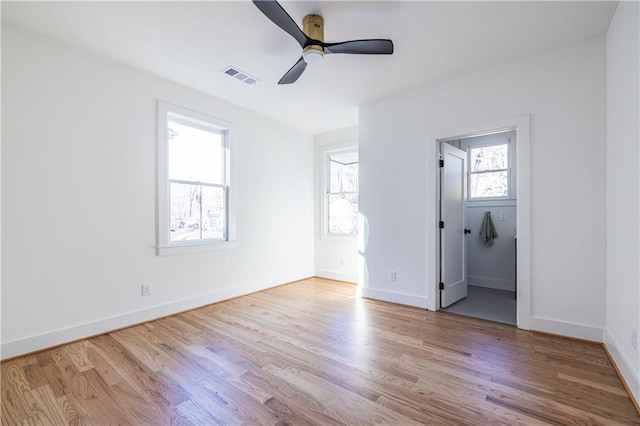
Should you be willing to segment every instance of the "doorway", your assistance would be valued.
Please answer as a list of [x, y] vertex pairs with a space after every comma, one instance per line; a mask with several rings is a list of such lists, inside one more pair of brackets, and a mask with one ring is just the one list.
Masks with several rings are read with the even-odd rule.
[[516, 249], [517, 176], [516, 157], [517, 147], [515, 130], [506, 130], [501, 132], [468, 136], [463, 138], [444, 140], [440, 142], [440, 265], [440, 307], [446, 311], [508, 324], [516, 325]]
[[441, 255], [439, 222], [440, 218], [440, 169], [438, 165], [440, 158], [440, 148], [442, 142], [511, 131], [515, 131], [517, 147], [515, 162], [517, 199], [516, 214], [516, 228], [517, 240], [513, 238], [517, 254], [515, 262], [517, 273], [516, 323], [518, 328], [528, 330], [531, 325], [531, 210], [530, 187], [530, 115], [524, 114], [494, 121], [467, 125], [431, 132], [428, 138], [427, 153], [429, 162], [434, 161], [433, 173], [427, 174], [428, 198], [432, 200], [427, 210], [427, 220], [434, 225], [427, 228], [427, 239], [432, 242], [428, 247], [426, 265], [429, 272], [427, 280], [427, 309], [435, 311], [442, 309], [440, 303], [441, 298], [440, 281], [441, 272], [440, 265]]

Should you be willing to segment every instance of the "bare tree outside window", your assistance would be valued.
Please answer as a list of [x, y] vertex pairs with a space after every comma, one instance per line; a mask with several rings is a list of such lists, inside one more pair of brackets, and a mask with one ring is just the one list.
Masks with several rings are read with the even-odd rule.
[[496, 198], [509, 198], [509, 144], [499, 144], [494, 145], [473, 147], [469, 148], [469, 199]]
[[188, 121], [170, 116], [168, 124], [168, 153], [170, 213], [170, 241], [221, 240], [226, 239], [226, 198], [225, 147], [224, 134], [216, 129], [209, 129], [201, 125], [189, 125]]
[[357, 234], [358, 230], [358, 193], [359, 189], [358, 176], [358, 156], [356, 151], [341, 153], [329, 155], [329, 182], [327, 194], [328, 233], [333, 234]]

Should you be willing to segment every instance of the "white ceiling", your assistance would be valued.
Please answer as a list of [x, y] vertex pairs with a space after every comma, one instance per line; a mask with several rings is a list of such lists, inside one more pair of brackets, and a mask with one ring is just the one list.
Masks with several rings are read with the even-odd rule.
[[[332, 42], [366, 38], [391, 38], [396, 50], [392, 56], [327, 55], [321, 64], [310, 66], [294, 85], [276, 85], [277, 81], [300, 57], [300, 49], [295, 40], [268, 20], [250, 1], [210, 2], [13, 2], [2, 1], [2, 19], [194, 88], [311, 133], [317, 133], [357, 124], [357, 106], [442, 79], [464, 74], [604, 33], [615, 11], [617, 2], [599, 2], [482, 2], [318, 1], [280, 2], [285, 9], [298, 24], [306, 14], [315, 13], [325, 17], [325, 41]], [[220, 72], [230, 64], [258, 78], [259, 84], [250, 87]]]

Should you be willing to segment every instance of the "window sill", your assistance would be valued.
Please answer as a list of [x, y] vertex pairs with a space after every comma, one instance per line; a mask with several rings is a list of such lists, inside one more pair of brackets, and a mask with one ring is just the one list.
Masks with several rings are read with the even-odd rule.
[[513, 199], [491, 199], [475, 200], [471, 200], [467, 201], [467, 207], [505, 207], [516, 206], [517, 201], [514, 197]]
[[236, 241], [222, 241], [218, 242], [200, 242], [176, 244], [165, 246], [156, 246], [156, 255], [159, 256], [178, 255], [203, 252], [207, 252], [231, 249], [236, 248]]
[[358, 235], [356, 234], [321, 234], [320, 239], [320, 240], [330, 242], [348, 242], [352, 240], [357, 240]]

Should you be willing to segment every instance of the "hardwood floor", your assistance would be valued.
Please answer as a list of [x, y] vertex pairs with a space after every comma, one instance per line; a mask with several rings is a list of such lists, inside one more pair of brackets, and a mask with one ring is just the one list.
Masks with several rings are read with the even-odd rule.
[[308, 424], [477, 425], [640, 424], [640, 419], [601, 346], [527, 332], [507, 325], [357, 298], [354, 286], [320, 279], [310, 279], [1, 363], [2, 425], [51, 425], [76, 424], [111, 425]]

